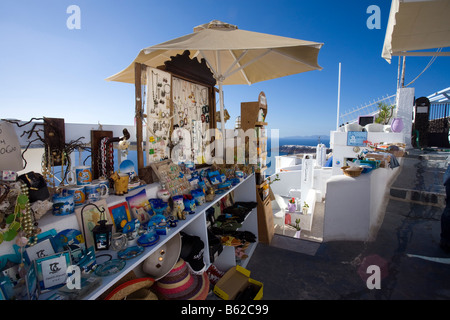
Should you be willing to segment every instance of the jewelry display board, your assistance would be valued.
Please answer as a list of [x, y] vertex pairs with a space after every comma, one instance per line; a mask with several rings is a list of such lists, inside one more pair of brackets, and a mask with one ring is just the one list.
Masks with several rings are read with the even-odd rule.
[[[154, 68], [147, 68], [146, 76], [147, 80], [146, 102], [147, 106], [146, 146], [145, 147], [147, 164], [158, 162], [170, 158], [176, 163], [187, 162], [194, 162], [199, 165], [205, 163], [204, 152], [206, 148], [206, 143], [203, 137], [210, 128], [209, 89], [205, 86], [174, 77], [170, 73]], [[174, 146], [171, 151], [169, 145]]]
[[181, 146], [176, 148], [176, 152], [172, 152], [172, 159], [175, 159], [174, 162], [182, 162], [191, 161], [200, 164], [205, 162], [203, 154], [205, 147], [203, 136], [210, 127], [210, 116], [208, 91], [208, 87], [178, 78], [173, 76], [173, 125], [174, 133], [172, 136], [172, 142]]
[[161, 182], [170, 192], [171, 196], [178, 195], [182, 195], [190, 192], [191, 188], [190, 183], [184, 175], [180, 175], [181, 170], [179, 166], [170, 160], [166, 160], [158, 163], [152, 163], [151, 166]]
[[145, 148], [147, 164], [170, 158], [170, 151], [169, 146], [172, 121], [172, 101], [171, 97], [172, 77], [170, 73], [157, 69], [148, 67], [146, 72], [147, 84], [146, 93], [147, 115], [146, 138]]
[[[209, 129], [216, 129], [215, 112], [215, 87], [216, 81], [206, 63], [205, 59], [190, 58], [190, 53], [186, 50], [183, 54], [170, 57], [164, 64], [155, 68], [139, 64], [135, 65], [136, 116], [137, 126], [136, 130], [138, 158], [138, 169], [140, 177], [152, 182], [156, 175], [148, 173], [152, 168], [151, 164], [170, 159], [177, 164], [183, 162], [192, 162], [199, 165], [205, 165], [209, 156], [205, 155], [207, 151], [214, 153], [214, 149], [207, 146], [214, 140], [214, 136], [209, 133]], [[144, 167], [144, 153], [146, 162], [146, 167]], [[146, 127], [142, 130], [143, 122]], [[141, 135], [143, 130], [145, 137]]]

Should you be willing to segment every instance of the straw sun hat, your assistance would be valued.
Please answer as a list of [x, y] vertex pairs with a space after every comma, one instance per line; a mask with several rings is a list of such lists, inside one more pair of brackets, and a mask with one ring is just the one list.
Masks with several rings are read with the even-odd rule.
[[154, 287], [156, 291], [163, 299], [172, 300], [205, 300], [209, 291], [209, 279], [207, 273], [195, 274], [191, 272], [186, 262], [181, 257], [169, 273], [155, 283]]
[[105, 300], [158, 300], [158, 296], [149, 289], [154, 283], [154, 279], [149, 277], [145, 278], [140, 278], [131, 280], [124, 283], [115, 288], [113, 291], [108, 294]]
[[182, 247], [181, 235], [178, 233], [169, 240], [148, 257], [144, 261], [142, 267], [143, 271], [148, 275], [153, 278], [157, 281], [162, 278], [169, 273], [179, 259], [180, 255], [181, 245]]

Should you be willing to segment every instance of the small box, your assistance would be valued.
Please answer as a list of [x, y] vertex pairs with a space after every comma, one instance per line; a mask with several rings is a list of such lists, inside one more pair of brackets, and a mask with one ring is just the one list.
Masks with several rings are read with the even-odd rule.
[[381, 153], [367, 153], [365, 156], [365, 158], [369, 160], [372, 159], [376, 160], [380, 160], [380, 167], [383, 168], [388, 168], [390, 163], [391, 157], [389, 153], [379, 152]]
[[167, 235], [168, 233], [168, 228], [169, 230], [167, 223], [161, 223], [155, 226], [155, 230], [158, 235]]
[[217, 283], [214, 288], [214, 292], [216, 295], [224, 300], [261, 300], [263, 296], [263, 283], [250, 278], [250, 271], [238, 265], [229, 269]]
[[405, 153], [405, 151], [403, 148], [392, 146], [390, 146], [384, 149], [377, 149], [374, 151], [380, 151], [388, 153], [393, 155], [396, 157], [403, 157]]
[[0, 180], [5, 181], [10, 181], [12, 182], [17, 180], [17, 175], [15, 171], [7, 170], [3, 170], [1, 171]]

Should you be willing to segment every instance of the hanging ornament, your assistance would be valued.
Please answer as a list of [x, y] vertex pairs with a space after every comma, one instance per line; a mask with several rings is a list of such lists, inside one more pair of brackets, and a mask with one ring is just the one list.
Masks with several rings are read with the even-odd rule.
[[[33, 217], [31, 207], [28, 196], [29, 194], [28, 186], [24, 183], [22, 183], [21, 188], [21, 194], [18, 196], [16, 204], [16, 212], [20, 222], [15, 221], [11, 223], [9, 231], [14, 230], [16, 231], [14, 238], [21, 227], [23, 232], [23, 236], [29, 239], [28, 245], [32, 246], [37, 243], [37, 235], [40, 230], [34, 227], [38, 224], [33, 222]], [[12, 233], [7, 236], [12, 236]], [[17, 222], [17, 224], [13, 223]]]

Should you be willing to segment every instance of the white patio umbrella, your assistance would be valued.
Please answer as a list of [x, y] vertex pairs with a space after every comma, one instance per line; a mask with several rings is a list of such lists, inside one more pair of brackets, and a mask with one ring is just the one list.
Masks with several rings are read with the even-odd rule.
[[385, 39], [382, 51], [382, 57], [391, 63], [391, 56], [449, 56], [450, 52], [431, 52], [417, 51], [421, 50], [443, 48], [450, 46], [450, 0], [392, 0], [388, 23], [386, 30]]
[[195, 27], [193, 33], [156, 45], [142, 49], [133, 62], [124, 70], [105, 80], [133, 83], [135, 79], [134, 64], [139, 63], [152, 67], [157, 67], [162, 65], [174, 55], [181, 54], [186, 50], [190, 50], [190, 57], [204, 58], [219, 85], [220, 109], [220, 117], [222, 125], [222, 134], [225, 139], [224, 112], [224, 106], [222, 86], [232, 84], [250, 84], [262, 81], [314, 70], [322, 70], [317, 61], [319, 51], [323, 43], [314, 42], [249, 31], [241, 30], [236, 26], [215, 20], [209, 23]]

